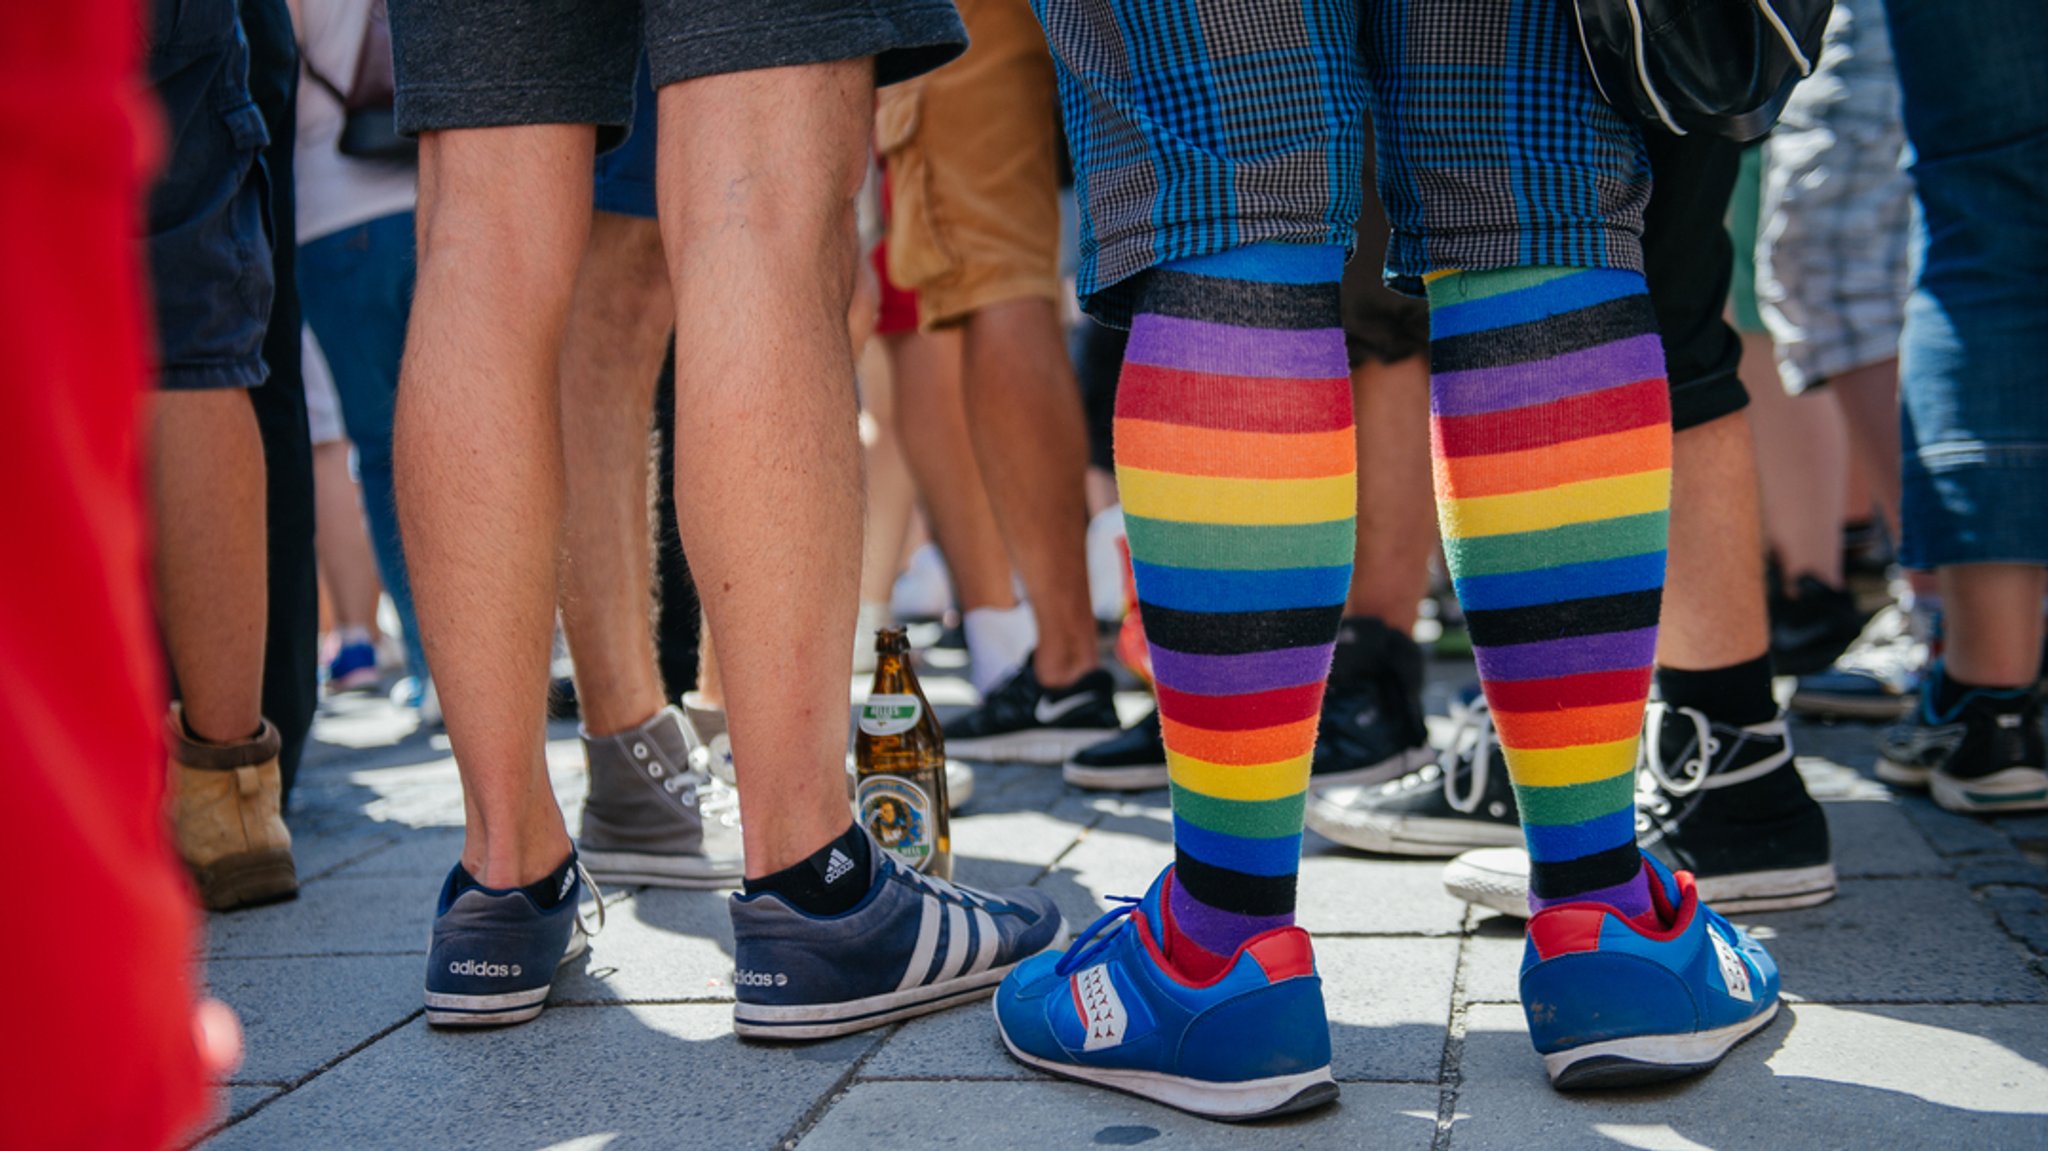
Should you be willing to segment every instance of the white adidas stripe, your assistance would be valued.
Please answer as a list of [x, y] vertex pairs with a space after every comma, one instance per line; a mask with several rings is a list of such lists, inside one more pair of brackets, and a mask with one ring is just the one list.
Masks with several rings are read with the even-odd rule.
[[969, 956], [967, 943], [968, 913], [964, 908], [956, 904], [948, 904], [947, 909], [947, 934], [945, 962], [933, 982], [941, 983], [957, 977], [968, 962]]
[[919, 930], [910, 960], [896, 990], [901, 992], [923, 984], [937, 947], [941, 912], [938, 900], [925, 898], [922, 906]]

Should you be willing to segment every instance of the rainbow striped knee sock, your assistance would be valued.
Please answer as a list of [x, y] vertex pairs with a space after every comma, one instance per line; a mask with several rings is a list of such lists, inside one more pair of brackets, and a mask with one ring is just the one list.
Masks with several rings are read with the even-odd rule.
[[1177, 968], [1199, 977], [1219, 968], [1246, 939], [1293, 921], [1305, 798], [1323, 688], [1350, 578], [1356, 503], [1354, 421], [1336, 289], [1344, 253], [1335, 247], [1266, 244], [1170, 263], [1149, 273], [1134, 317], [1117, 399], [1114, 448], [1137, 590], [1151, 651], [1172, 784], [1176, 853], [1168, 950]]
[[1532, 907], [1590, 899], [1636, 915], [1651, 907], [1634, 834], [1634, 765], [1654, 657], [1664, 569], [1670, 487], [1671, 431], [1663, 352], [1642, 275], [1623, 271], [1527, 267], [1488, 272], [1438, 274], [1427, 283], [1432, 310], [1432, 441], [1439, 515], [1448, 564], [1468, 622], [1483, 685], [1514, 784], [1530, 855]]

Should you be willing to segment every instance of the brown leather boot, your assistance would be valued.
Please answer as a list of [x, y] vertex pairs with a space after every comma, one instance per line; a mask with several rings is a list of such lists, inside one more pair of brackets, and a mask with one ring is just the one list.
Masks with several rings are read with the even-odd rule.
[[200, 741], [187, 732], [180, 705], [173, 704], [166, 722], [173, 827], [178, 850], [196, 884], [204, 907], [217, 912], [295, 896], [298, 888], [289, 832], [281, 817], [280, 733], [266, 720], [254, 738], [230, 745]]

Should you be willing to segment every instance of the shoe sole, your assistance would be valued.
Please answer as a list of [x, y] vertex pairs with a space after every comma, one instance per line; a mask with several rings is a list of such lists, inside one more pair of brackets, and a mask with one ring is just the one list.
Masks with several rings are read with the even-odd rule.
[[[803, 1041], [837, 1037], [961, 1005], [992, 992], [1013, 967], [1031, 956], [1022, 956], [1013, 963], [939, 983], [837, 1003], [781, 1006], [734, 1003], [734, 1033], [742, 1038], [772, 1041]], [[1043, 951], [1065, 948], [1071, 936], [1065, 924]]]
[[1882, 781], [1895, 786], [1917, 789], [1924, 789], [1929, 786], [1933, 773], [1930, 769], [1908, 764], [1899, 763], [1880, 756], [1875, 767], [1875, 774]]
[[1979, 813], [2048, 810], [2048, 771], [2033, 767], [2013, 767], [1983, 778], [1964, 781], [1939, 772], [1933, 773], [1930, 784], [1932, 795], [1937, 804], [1947, 810], [1963, 813]]
[[1169, 785], [1169, 767], [1165, 764], [1118, 767], [1095, 767], [1077, 763], [1070, 758], [1062, 767], [1062, 778], [1068, 784], [1085, 789], [1104, 791], [1139, 791], [1163, 788]]
[[[476, 1029], [511, 1025], [531, 1020], [541, 1013], [552, 990], [552, 981], [541, 987], [492, 995], [461, 995], [428, 991], [424, 993], [425, 1017], [428, 1024], [435, 1027]], [[579, 924], [557, 968], [567, 965], [587, 951], [589, 938]]]
[[1634, 1086], [1689, 1076], [1713, 1068], [1736, 1045], [1764, 1028], [1775, 1018], [1780, 1005], [1774, 1002], [1769, 1009], [1746, 1021], [1709, 1031], [1675, 1035], [1640, 1036], [1588, 1044], [1542, 1056], [1553, 1087], [1563, 1091]]
[[1418, 770], [1435, 759], [1435, 754], [1426, 746], [1406, 750], [1378, 763], [1343, 771], [1311, 774], [1310, 783], [1311, 788], [1345, 786], [1377, 786], [1394, 780]]
[[615, 885], [644, 885], [693, 890], [727, 889], [739, 886], [743, 878], [743, 866], [738, 860], [722, 868], [711, 865], [701, 857], [679, 857], [639, 853], [598, 851], [579, 847], [578, 857], [593, 878]]
[[1795, 691], [1789, 701], [1788, 708], [1795, 713], [1818, 718], [1840, 718], [1888, 721], [1902, 719], [1912, 710], [1915, 700], [1910, 694], [1894, 697], [1866, 697]]
[[947, 741], [947, 752], [957, 758], [995, 763], [1006, 762], [1022, 762], [1049, 765], [1062, 764], [1079, 752], [1117, 735], [1120, 731], [1115, 728], [1096, 729], [1033, 729], [991, 736]]
[[[1839, 890], [1836, 873], [1832, 863], [1809, 867], [1755, 872], [1712, 878], [1695, 877], [1700, 900], [1723, 913], [1747, 913], [1796, 909], [1820, 905], [1833, 899]], [[1454, 861], [1445, 868], [1443, 882], [1447, 895], [1519, 919], [1529, 918], [1526, 875], [1494, 871]]]
[[203, 906], [210, 911], [228, 911], [296, 898], [298, 885], [293, 857], [288, 849], [257, 852], [223, 858], [205, 866], [190, 869]]
[[1010, 1056], [1022, 1064], [1059, 1077], [1116, 1090], [1204, 1118], [1234, 1122], [1255, 1120], [1312, 1109], [1335, 1101], [1340, 1092], [1328, 1065], [1313, 1071], [1241, 1082], [1214, 1082], [1150, 1071], [1084, 1067], [1048, 1061], [1020, 1050], [1003, 1031], [999, 1014], [996, 1027]]
[[1342, 822], [1318, 811], [1318, 801], [1311, 801], [1306, 813], [1306, 826], [1328, 839], [1345, 847], [1370, 853], [1428, 858], [1449, 858], [1477, 848], [1522, 846], [1525, 841], [1519, 826], [1482, 824], [1472, 821], [1425, 818], [1413, 818], [1367, 823]]

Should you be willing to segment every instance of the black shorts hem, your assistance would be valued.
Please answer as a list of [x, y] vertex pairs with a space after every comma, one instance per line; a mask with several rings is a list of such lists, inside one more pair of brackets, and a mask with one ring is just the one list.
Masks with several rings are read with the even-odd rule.
[[930, 12], [902, 13], [891, 19], [877, 14], [848, 14], [837, 18], [764, 21], [711, 31], [693, 29], [647, 43], [653, 81], [656, 88], [687, 80], [771, 68], [821, 64], [871, 57], [876, 59], [875, 85], [881, 87], [920, 75], [954, 59], [964, 51], [965, 36], [949, 4]]
[[620, 130], [632, 120], [633, 94], [629, 82], [614, 86], [535, 83], [509, 85], [492, 83], [469, 85], [412, 85], [401, 88], [394, 103], [398, 130], [407, 135], [436, 131], [549, 124], [588, 125]]

